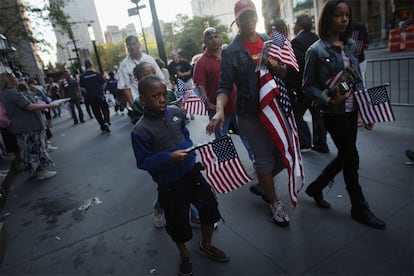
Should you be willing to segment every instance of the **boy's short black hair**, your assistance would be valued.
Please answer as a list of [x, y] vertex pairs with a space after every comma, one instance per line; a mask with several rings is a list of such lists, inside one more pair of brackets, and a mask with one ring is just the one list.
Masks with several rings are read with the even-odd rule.
[[138, 86], [139, 94], [141, 95], [145, 95], [145, 94], [150, 88], [151, 84], [157, 82], [161, 82], [162, 84], [162, 80], [157, 76], [151, 75], [147, 75], [149, 76], [146, 76], [139, 81]]
[[137, 80], [140, 80], [140, 75], [146, 65], [151, 65], [151, 66], [153, 65], [147, 62], [140, 62], [139, 64], [135, 66], [133, 70], [133, 74]]

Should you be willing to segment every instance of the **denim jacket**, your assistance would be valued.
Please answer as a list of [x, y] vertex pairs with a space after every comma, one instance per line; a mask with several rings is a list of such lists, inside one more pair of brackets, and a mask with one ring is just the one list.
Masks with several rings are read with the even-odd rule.
[[[328, 87], [326, 83], [328, 80], [344, 69], [344, 63], [340, 48], [336, 46], [329, 40], [320, 40], [311, 45], [306, 53], [305, 62], [305, 67], [303, 77], [303, 92], [311, 96], [316, 104], [321, 105], [321, 109], [323, 112], [334, 113], [345, 113], [345, 102], [335, 106], [327, 106], [326, 104], [328, 100], [327, 91]], [[355, 43], [352, 39], [346, 39], [344, 50], [349, 59], [351, 64], [357, 69], [359, 75], [361, 75], [359, 67], [358, 56], [358, 52]], [[358, 83], [354, 89], [362, 89], [363, 87], [362, 83]]]
[[[259, 93], [258, 76], [255, 70], [256, 66], [249, 51], [244, 46], [242, 43], [239, 35], [237, 35], [229, 46], [223, 50], [222, 54], [220, 79], [218, 87], [217, 94], [224, 93], [229, 97], [233, 87], [234, 82], [237, 86], [236, 101], [236, 112], [238, 115], [245, 114], [259, 114]], [[270, 39], [268, 36], [259, 34], [260, 37], [265, 41]]]

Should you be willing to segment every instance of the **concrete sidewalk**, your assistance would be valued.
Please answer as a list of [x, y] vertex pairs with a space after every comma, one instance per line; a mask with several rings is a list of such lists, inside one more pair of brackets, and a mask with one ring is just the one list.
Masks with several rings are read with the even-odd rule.
[[[57, 177], [43, 182], [30, 182], [27, 174], [17, 173], [9, 180], [13, 181], [6, 204], [1, 214], [7, 233], [7, 246], [0, 271], [0, 275], [176, 275], [178, 271], [178, 252], [165, 230], [155, 229], [152, 222], [152, 202], [155, 196], [155, 186], [147, 173], [136, 169], [129, 139], [131, 127], [126, 117], [112, 115], [111, 135], [101, 135], [94, 119], [75, 127], [67, 116], [57, 120], [53, 129], [53, 142], [60, 148], [51, 154], [56, 163]], [[388, 224], [385, 230], [371, 229], [350, 219], [350, 205], [341, 174], [336, 178], [333, 186], [324, 196], [333, 205], [331, 210], [318, 209], [312, 199], [300, 192], [298, 206], [293, 209], [289, 204], [286, 172], [276, 176], [277, 190], [282, 200], [287, 204], [291, 222], [289, 228], [281, 228], [272, 223], [267, 205], [258, 197], [249, 192], [249, 184], [233, 192], [218, 196], [221, 211], [225, 222], [221, 222], [213, 237], [214, 243], [230, 255], [230, 262], [223, 264], [213, 262], [198, 253], [199, 230], [194, 229], [194, 238], [188, 245], [191, 251], [195, 275], [413, 275], [413, 226], [414, 222], [413, 195], [413, 164], [406, 164], [405, 149], [414, 149], [414, 107], [394, 107], [397, 122], [378, 124], [372, 132], [359, 128], [358, 146], [360, 157], [360, 181], [373, 212]], [[334, 146], [329, 139], [330, 154], [311, 152], [303, 154], [306, 182], [311, 182], [334, 155]], [[207, 117], [197, 117], [188, 125], [195, 143], [207, 139], [204, 130]], [[253, 168], [237, 135], [233, 139], [247, 171], [253, 176]]]

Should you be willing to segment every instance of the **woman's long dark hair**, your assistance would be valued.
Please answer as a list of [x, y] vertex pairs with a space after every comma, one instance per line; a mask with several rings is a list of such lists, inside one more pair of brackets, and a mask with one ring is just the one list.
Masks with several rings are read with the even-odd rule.
[[332, 26], [332, 15], [337, 5], [341, 3], [344, 3], [348, 5], [350, 12], [349, 23], [344, 33], [341, 34], [341, 39], [345, 41], [347, 38], [351, 37], [352, 29], [351, 31], [352, 21], [352, 13], [351, 6], [348, 1], [344, 0], [328, 0], [323, 7], [318, 21], [318, 33], [320, 38], [323, 39], [328, 39], [331, 26]]

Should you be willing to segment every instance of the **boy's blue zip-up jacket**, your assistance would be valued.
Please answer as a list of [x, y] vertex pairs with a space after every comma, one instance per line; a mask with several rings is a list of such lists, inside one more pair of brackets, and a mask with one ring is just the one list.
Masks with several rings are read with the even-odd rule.
[[152, 113], [145, 109], [143, 115], [136, 125], [131, 133], [131, 139], [137, 167], [144, 170], [148, 171], [156, 183], [163, 185], [175, 182], [179, 180], [193, 169], [195, 163], [196, 155], [194, 151], [190, 152], [187, 158], [183, 162], [173, 161], [170, 156], [170, 153], [176, 150], [190, 148], [193, 144], [188, 130], [185, 125], [185, 116], [181, 110], [175, 106], [168, 106], [166, 110], [162, 116]]

